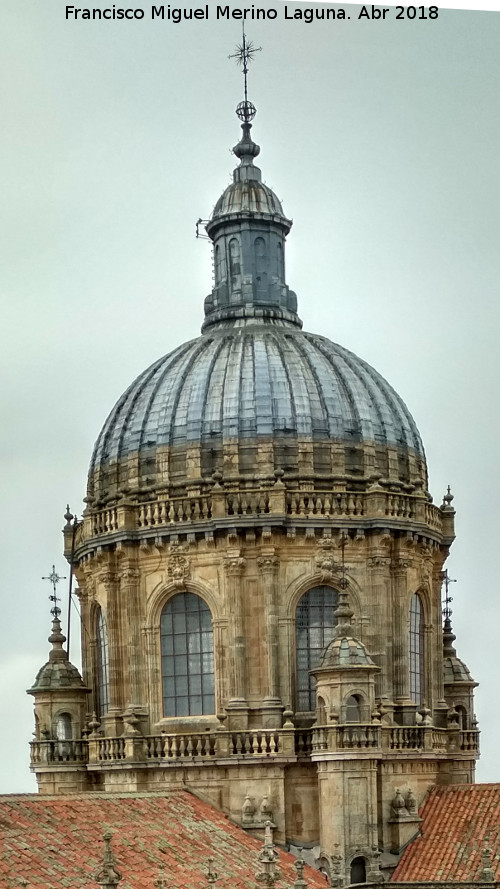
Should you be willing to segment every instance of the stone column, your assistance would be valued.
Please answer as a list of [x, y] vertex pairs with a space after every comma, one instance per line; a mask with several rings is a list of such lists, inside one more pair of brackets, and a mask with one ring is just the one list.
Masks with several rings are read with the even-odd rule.
[[[370, 601], [378, 605], [377, 619], [373, 621], [376, 633], [376, 647], [380, 652], [380, 661], [381, 673], [376, 682], [385, 705], [390, 710], [394, 699], [395, 691], [393, 636], [385, 630], [392, 620], [390, 593], [391, 589], [390, 558], [386, 555], [372, 555], [367, 560], [368, 576], [370, 580]], [[372, 610], [372, 621], [374, 615]], [[373, 635], [373, 625], [371, 631]]]
[[261, 555], [257, 560], [257, 564], [260, 571], [264, 605], [267, 643], [267, 693], [263, 703], [263, 728], [281, 727], [283, 706], [279, 696], [280, 681], [279, 672], [279, 647], [277, 597], [276, 583], [279, 565], [279, 561], [273, 549], [269, 552]]
[[[121, 720], [124, 704], [123, 694], [124, 688], [124, 667], [122, 645], [121, 618], [119, 596], [119, 586], [116, 573], [109, 564], [98, 576], [98, 581], [103, 585], [106, 592], [106, 607], [105, 611], [108, 641], [109, 667], [109, 709], [107, 713], [101, 715], [104, 734], [108, 736], [120, 735], [123, 727]], [[97, 674], [94, 680], [97, 681]]]
[[123, 628], [126, 632], [123, 649], [123, 654], [126, 659], [128, 679], [127, 688], [123, 695], [125, 706], [137, 707], [144, 703], [144, 692], [141, 679], [144, 673], [144, 658], [140, 640], [141, 611], [139, 597], [139, 586], [140, 574], [137, 568], [129, 563], [124, 563], [120, 568], [119, 578], [120, 608], [125, 619]]
[[394, 681], [395, 695], [394, 699], [400, 713], [402, 724], [414, 724], [415, 716], [415, 706], [409, 696], [409, 648], [408, 625], [409, 616], [408, 607], [407, 571], [411, 564], [409, 559], [395, 558], [392, 563], [391, 570], [393, 585], [394, 644]]
[[225, 557], [224, 562], [224, 568], [226, 576], [226, 599], [228, 610], [232, 617], [233, 669], [231, 688], [231, 697], [226, 707], [228, 714], [228, 728], [236, 730], [246, 730], [248, 726], [248, 705], [245, 695], [246, 663], [246, 652], [242, 601], [241, 578], [246, 566], [246, 560], [240, 556], [238, 551]]
[[227, 618], [217, 618], [213, 620], [213, 624], [215, 680], [215, 694], [216, 712], [220, 713], [225, 703], [229, 698], [229, 684], [227, 654], [227, 627], [228, 623]]

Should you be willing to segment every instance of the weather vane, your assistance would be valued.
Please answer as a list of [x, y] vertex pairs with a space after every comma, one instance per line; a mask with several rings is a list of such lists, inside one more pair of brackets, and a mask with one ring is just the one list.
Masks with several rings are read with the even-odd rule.
[[57, 585], [59, 581], [67, 579], [65, 576], [58, 575], [53, 564], [52, 571], [48, 576], [43, 576], [41, 579], [50, 581], [52, 585], [53, 591], [52, 595], [49, 596], [49, 600], [54, 603], [51, 609], [51, 613], [55, 619], [58, 619], [61, 611], [57, 604], [60, 599], [57, 595]]
[[443, 581], [445, 588], [445, 595], [443, 613], [444, 618], [447, 619], [451, 617], [452, 611], [450, 604], [453, 600], [449, 593], [449, 585], [452, 583], [457, 582], [456, 580], [449, 577], [447, 569], [442, 574]]
[[242, 42], [236, 46], [236, 52], [229, 56], [230, 59], [234, 59], [242, 68], [244, 79], [244, 101], [237, 106], [236, 112], [239, 119], [248, 124], [255, 117], [256, 111], [255, 107], [248, 99], [248, 94], [247, 90], [248, 82], [248, 71], [249, 63], [253, 61], [256, 53], [261, 51], [262, 47], [256, 47], [253, 42], [247, 40], [243, 24], [242, 38]]

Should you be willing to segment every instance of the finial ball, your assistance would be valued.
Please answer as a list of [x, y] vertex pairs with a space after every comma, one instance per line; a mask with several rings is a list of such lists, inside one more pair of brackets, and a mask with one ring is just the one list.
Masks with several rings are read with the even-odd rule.
[[241, 121], [247, 122], [252, 121], [256, 114], [256, 108], [250, 101], [246, 100], [239, 103], [236, 109], [236, 113], [238, 117]]

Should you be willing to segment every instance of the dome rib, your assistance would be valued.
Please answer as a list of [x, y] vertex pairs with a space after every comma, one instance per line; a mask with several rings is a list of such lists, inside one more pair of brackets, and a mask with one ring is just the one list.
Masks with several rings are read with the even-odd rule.
[[[336, 366], [333, 360], [333, 355], [326, 350], [323, 345], [323, 338], [318, 338], [314, 344], [326, 360], [330, 368], [333, 372], [339, 387], [344, 394], [348, 404], [354, 429], [349, 431], [346, 426], [346, 420], [341, 412], [340, 417], [343, 427], [340, 437], [343, 438], [350, 433], [363, 436], [363, 426], [356, 400], [355, 394], [345, 374], [340, 372], [340, 368]], [[335, 358], [338, 360], [343, 360], [343, 356], [335, 352]], [[346, 438], [346, 441], [351, 442], [357, 439], [353, 437]], [[312, 342], [308, 335], [308, 341]], [[331, 344], [335, 349], [335, 345]]]
[[[332, 431], [330, 419], [330, 414], [322, 387], [314, 363], [310, 360], [302, 341], [296, 338], [294, 344], [299, 355], [302, 361], [302, 367], [308, 369], [314, 382], [316, 390], [316, 395], [320, 405], [322, 413], [322, 431], [326, 431], [332, 435]], [[316, 427], [313, 420], [313, 433], [319, 431]]]

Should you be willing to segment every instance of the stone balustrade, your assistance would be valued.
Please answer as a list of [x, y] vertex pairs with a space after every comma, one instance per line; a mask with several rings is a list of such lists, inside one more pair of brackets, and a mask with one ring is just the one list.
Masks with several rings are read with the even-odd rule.
[[374, 724], [350, 724], [319, 727], [312, 730], [312, 749], [314, 753], [324, 750], [334, 752], [346, 750], [356, 750], [381, 749], [381, 726]]
[[212, 733], [198, 733], [200, 734], [172, 735], [148, 736], [144, 738], [144, 752], [147, 760], [156, 759], [162, 760], [187, 758], [192, 759], [200, 758], [205, 759], [216, 756], [216, 735]]
[[31, 753], [31, 767], [43, 765], [58, 764], [63, 764], [88, 763], [88, 745], [86, 740], [54, 740], [34, 741], [30, 743]]
[[460, 749], [465, 752], [478, 753], [479, 751], [479, 730], [475, 729], [476, 730], [465, 730], [460, 732]]
[[122, 762], [178, 762], [182, 760], [190, 764], [207, 761], [228, 760], [253, 760], [269, 757], [287, 760], [308, 757], [315, 759], [323, 752], [334, 753], [352, 751], [353, 755], [364, 751], [380, 758], [395, 751], [413, 753], [429, 751], [446, 755], [449, 749], [457, 747], [466, 754], [477, 754], [479, 749], [479, 734], [478, 730], [454, 731], [427, 726], [386, 726], [371, 723], [316, 726], [310, 729], [288, 728], [273, 730], [192, 732], [141, 736], [95, 737], [79, 740], [60, 741], [54, 740], [31, 742], [31, 767], [36, 770], [44, 766], [73, 766], [87, 762], [94, 768]]
[[291, 519], [311, 519], [323, 517], [331, 519], [364, 521], [375, 518], [424, 524], [439, 535], [443, 533], [443, 514], [441, 509], [429, 503], [421, 496], [392, 493], [382, 490], [355, 492], [334, 489], [319, 491], [301, 485], [298, 491], [281, 484], [267, 489], [258, 488], [254, 489], [227, 490], [217, 486], [207, 493], [199, 493], [177, 497], [159, 497], [144, 503], [124, 502], [115, 506], [89, 512], [77, 529], [75, 543], [77, 550], [89, 540], [128, 531], [145, 531], [187, 527], [204, 522], [215, 523], [219, 520], [265, 515]]

